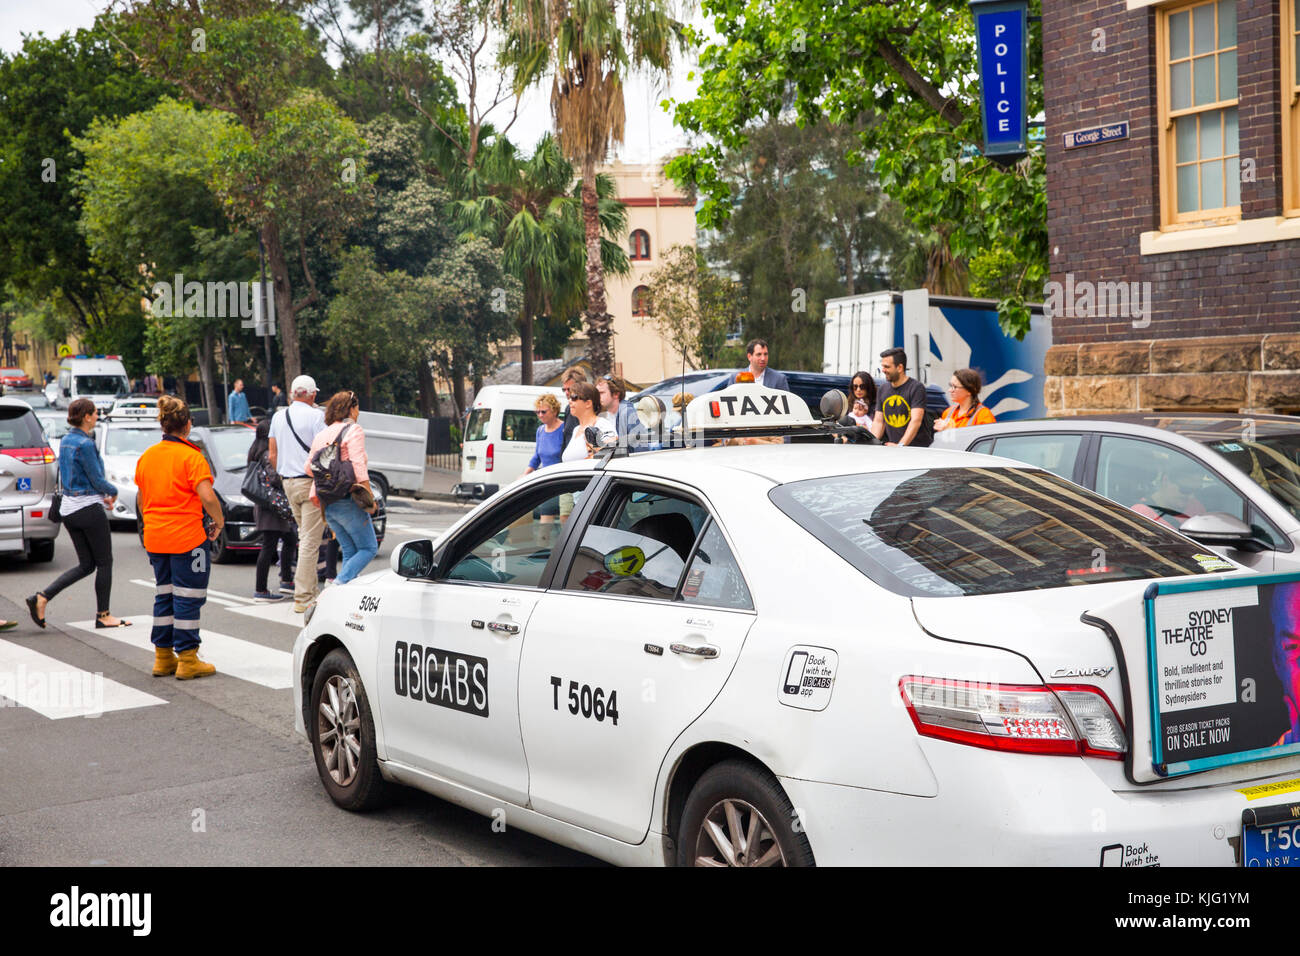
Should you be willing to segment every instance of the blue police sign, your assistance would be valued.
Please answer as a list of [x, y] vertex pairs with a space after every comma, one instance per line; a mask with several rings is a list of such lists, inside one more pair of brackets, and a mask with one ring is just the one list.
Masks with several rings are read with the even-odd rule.
[[1027, 154], [1027, 61], [1028, 57], [1027, 0], [970, 0], [975, 23], [981, 91], [981, 104], [986, 156], [1010, 158]]

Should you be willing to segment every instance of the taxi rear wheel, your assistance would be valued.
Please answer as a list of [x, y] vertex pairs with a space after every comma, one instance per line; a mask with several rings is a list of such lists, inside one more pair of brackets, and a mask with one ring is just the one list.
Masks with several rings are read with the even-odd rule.
[[728, 867], [811, 866], [815, 862], [807, 837], [796, 825], [797, 817], [793, 806], [775, 778], [771, 774], [743, 761], [731, 760], [716, 765], [701, 776], [686, 801], [676, 842], [678, 866]]
[[376, 755], [374, 723], [368, 699], [353, 661], [343, 649], [335, 649], [326, 656], [316, 673], [313, 683], [310, 727], [316, 766], [327, 793], [338, 806], [351, 811], [369, 810], [383, 805], [391, 789], [380, 773]]

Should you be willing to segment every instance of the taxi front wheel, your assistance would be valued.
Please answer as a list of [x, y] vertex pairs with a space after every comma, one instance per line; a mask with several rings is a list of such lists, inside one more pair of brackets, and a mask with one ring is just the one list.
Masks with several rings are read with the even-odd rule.
[[718, 764], [703, 774], [692, 790], [686, 802], [676, 842], [677, 866], [729, 867], [810, 866], [815, 863], [811, 848], [795, 809], [775, 778], [769, 773], [743, 761], [732, 760]]
[[369, 703], [354, 663], [345, 651], [336, 648], [325, 657], [315, 675], [311, 697], [313, 718], [310, 723], [316, 766], [327, 793], [339, 807], [352, 811], [370, 810], [382, 805], [391, 789], [380, 773], [376, 756], [374, 723]]

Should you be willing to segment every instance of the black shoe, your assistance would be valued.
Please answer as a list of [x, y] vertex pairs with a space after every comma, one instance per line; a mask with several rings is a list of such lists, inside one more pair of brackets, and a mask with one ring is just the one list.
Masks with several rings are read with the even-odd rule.
[[32, 619], [37, 626], [43, 629], [47, 626], [45, 619], [37, 615], [37, 600], [40, 595], [39, 593], [26, 598], [25, 601]]

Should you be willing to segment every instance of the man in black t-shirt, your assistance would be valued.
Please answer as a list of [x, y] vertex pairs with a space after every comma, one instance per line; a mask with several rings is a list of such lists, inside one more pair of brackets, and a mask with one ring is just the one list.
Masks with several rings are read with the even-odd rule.
[[926, 421], [926, 390], [922, 384], [906, 375], [906, 354], [902, 348], [891, 348], [881, 353], [881, 370], [887, 381], [877, 396], [877, 410], [870, 430], [879, 439], [883, 438], [886, 445], [903, 445], [915, 447], [928, 447], [933, 441], [933, 429]]

